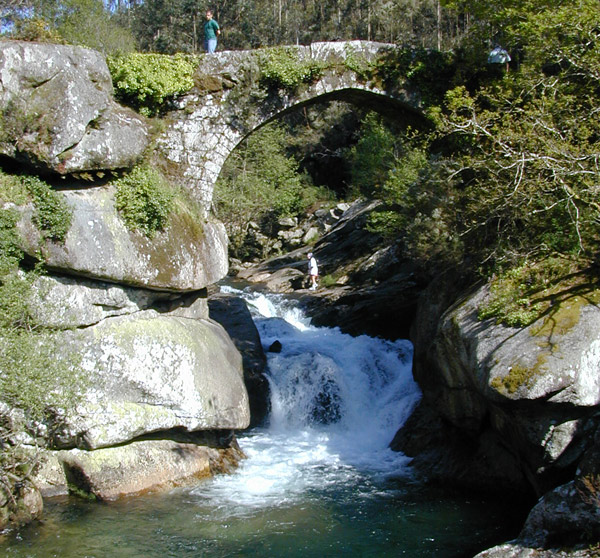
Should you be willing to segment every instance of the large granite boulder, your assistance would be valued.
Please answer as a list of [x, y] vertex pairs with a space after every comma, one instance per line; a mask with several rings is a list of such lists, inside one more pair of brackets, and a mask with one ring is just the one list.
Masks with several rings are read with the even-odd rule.
[[64, 243], [53, 242], [45, 239], [33, 223], [31, 206], [23, 208], [19, 227], [25, 251], [35, 258], [41, 253], [48, 268], [66, 273], [127, 285], [172, 291], [197, 291], [219, 280], [227, 274], [227, 237], [223, 224], [217, 221], [205, 220], [198, 226], [190, 227], [190, 215], [172, 212], [167, 229], [150, 238], [141, 233], [129, 231], [115, 209], [115, 186], [108, 186], [60, 191], [73, 211], [73, 220]]
[[[394, 447], [415, 456], [418, 464], [448, 481], [455, 474], [465, 485], [493, 487], [502, 492], [538, 497], [572, 477], [573, 471], [590, 445], [597, 426], [597, 410], [600, 398], [600, 310], [594, 302], [595, 293], [588, 297], [574, 296], [554, 305], [551, 312], [525, 328], [510, 328], [490, 320], [480, 321], [476, 314], [489, 295], [485, 286], [465, 296], [445, 311], [444, 296], [430, 292], [431, 297], [424, 297], [412, 337], [415, 346], [414, 375], [425, 393], [418, 415], [404, 427], [394, 441]], [[424, 440], [429, 436], [440, 444], [436, 447], [419, 448], [419, 436]], [[441, 470], [439, 465], [453, 455], [460, 455], [460, 461]], [[443, 433], [438, 436], [431, 431], [434, 423]]]
[[169, 488], [210, 476], [215, 473], [227, 470], [225, 463], [233, 465], [241, 458], [242, 454], [238, 448], [220, 449], [197, 444], [176, 442], [171, 440], [148, 440], [135, 442], [127, 445], [93, 451], [75, 450], [59, 452], [58, 458], [64, 470], [67, 484], [71, 490], [85, 493], [93, 496], [100, 500], [113, 500], [126, 495], [137, 494], [153, 490]]
[[6, 155], [41, 171], [64, 174], [72, 172], [114, 169], [131, 167], [141, 156], [149, 142], [147, 126], [141, 117], [130, 110], [120, 106], [114, 101], [111, 77], [104, 58], [100, 53], [81, 47], [13, 41], [0, 41], [0, 153]]
[[597, 543], [600, 539], [600, 444], [597, 444], [587, 452], [577, 472], [575, 479], [545, 494], [532, 509], [519, 536], [514, 540], [479, 553], [476, 558], [548, 558], [561, 556], [565, 558], [589, 558], [598, 556]]
[[113, 283], [89, 280], [67, 276], [42, 275], [35, 280], [29, 302], [29, 308], [38, 324], [55, 329], [64, 329], [94, 325], [107, 318], [132, 314], [149, 309], [157, 310], [166, 315], [196, 319], [208, 318], [208, 308], [206, 290], [195, 291], [190, 293], [171, 293], [124, 286]]
[[247, 428], [250, 420], [248, 397], [243, 380], [242, 359], [225, 330], [213, 321], [163, 316], [151, 309], [134, 315], [110, 318], [85, 329], [58, 333], [64, 354], [78, 353], [88, 384], [83, 401], [73, 413], [60, 418], [49, 428], [54, 447], [93, 449], [121, 444], [154, 432], [216, 430], [237, 430]]

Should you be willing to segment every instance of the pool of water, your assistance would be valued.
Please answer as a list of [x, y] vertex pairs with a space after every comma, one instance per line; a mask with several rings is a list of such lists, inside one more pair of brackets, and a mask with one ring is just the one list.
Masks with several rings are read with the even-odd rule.
[[363, 336], [351, 337], [334, 328], [315, 328], [289, 299], [250, 292], [238, 292], [249, 304], [265, 348], [277, 339], [282, 345], [281, 353], [270, 353], [268, 375], [271, 388], [271, 413], [268, 423], [238, 437], [246, 456], [235, 474], [218, 476], [191, 487], [104, 504], [67, 498], [46, 502], [43, 520], [0, 537], [0, 555], [17, 558], [231, 557], [244, 556], [292, 557], [353, 556], [369, 557], [398, 556], [447, 558], [474, 556], [478, 551], [516, 536], [516, 517], [499, 503], [467, 498], [426, 487], [413, 476], [408, 457], [390, 450], [388, 444], [421, 397], [411, 373], [412, 346], [405, 339], [393, 342]]
[[148, 495], [112, 503], [101, 504], [73, 499], [58, 499], [47, 504], [43, 520], [0, 539], [0, 555], [22, 558], [123, 558], [268, 556], [273, 557], [361, 556], [368, 557], [398, 556], [447, 558], [472, 556], [481, 550], [515, 535], [507, 523], [508, 511], [495, 503], [446, 495], [401, 480], [378, 482], [363, 477], [350, 485], [325, 487], [319, 490], [310, 490], [299, 499], [270, 506], [232, 509], [230, 502], [222, 505], [201, 496], [201, 487], [175, 490], [167, 494]]

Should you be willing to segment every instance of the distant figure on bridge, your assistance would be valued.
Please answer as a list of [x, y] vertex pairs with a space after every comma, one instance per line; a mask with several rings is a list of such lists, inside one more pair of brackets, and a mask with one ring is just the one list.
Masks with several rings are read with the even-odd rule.
[[218, 24], [213, 18], [213, 13], [211, 10], [207, 10], [206, 15], [206, 22], [204, 25], [204, 47], [207, 53], [214, 53], [216, 49], [217, 45], [217, 37], [220, 33], [220, 29]]
[[504, 49], [498, 45], [496, 45], [493, 50], [489, 53], [488, 58], [488, 63], [495, 64], [505, 64], [506, 71], [509, 71], [509, 63], [511, 60], [509, 53]]
[[317, 287], [318, 273], [319, 275], [317, 262], [312, 252], [309, 252], [307, 256], [308, 260], [308, 270], [311, 283], [310, 290], [316, 290]]

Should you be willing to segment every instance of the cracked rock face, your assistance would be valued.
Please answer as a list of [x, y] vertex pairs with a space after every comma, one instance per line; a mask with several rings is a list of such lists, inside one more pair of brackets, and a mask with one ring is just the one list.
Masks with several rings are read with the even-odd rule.
[[152, 309], [139, 313], [107, 319], [89, 328], [59, 333], [59, 351], [67, 355], [74, 352], [80, 356], [80, 366], [89, 382], [85, 395], [75, 412], [63, 417], [60, 428], [54, 434], [55, 446], [66, 448], [78, 447], [91, 450], [126, 443], [149, 433], [176, 430], [191, 432], [206, 430], [233, 430], [247, 428], [250, 418], [248, 397], [243, 381], [242, 357], [223, 328], [211, 320], [184, 318], [160, 314]]
[[67, 173], [132, 167], [148, 144], [148, 132], [144, 121], [132, 111], [122, 107], [114, 101], [111, 77], [105, 61], [100, 53], [80, 47], [12, 41], [1, 41], [0, 49], [0, 153], [13, 158], [43, 172]]

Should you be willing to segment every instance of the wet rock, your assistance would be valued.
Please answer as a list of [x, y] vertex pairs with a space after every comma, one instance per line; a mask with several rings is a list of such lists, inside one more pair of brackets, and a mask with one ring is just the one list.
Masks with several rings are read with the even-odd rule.
[[0, 530], [9, 527], [18, 527], [28, 523], [40, 517], [43, 511], [43, 502], [41, 494], [37, 487], [33, 485], [27, 480], [17, 486], [10, 486], [11, 494], [8, 493], [9, 487], [4, 481], [0, 487]]
[[246, 304], [241, 298], [222, 293], [210, 295], [208, 304], [211, 318], [223, 326], [242, 356], [244, 375], [244, 382], [248, 392], [252, 425], [260, 424], [267, 416], [269, 409], [270, 392], [268, 382], [264, 374], [267, 364], [260, 337]]
[[282, 349], [282, 345], [280, 341], [276, 340], [269, 346], [268, 351], [269, 352], [276, 353], [280, 353]]
[[231, 465], [237, 463], [242, 456], [241, 452], [236, 448], [221, 449], [188, 443], [181, 443], [169, 440], [151, 440], [135, 442], [124, 446], [91, 451], [75, 450], [68, 452], [61, 452], [60, 459], [63, 465], [67, 482], [71, 491], [92, 496], [100, 500], [114, 500], [124, 496], [146, 492], [150, 490], [168, 489], [172, 487], [197, 481], [223, 469], [225, 460]]

